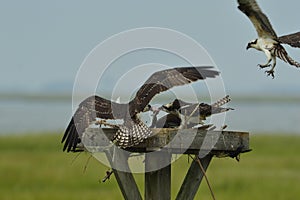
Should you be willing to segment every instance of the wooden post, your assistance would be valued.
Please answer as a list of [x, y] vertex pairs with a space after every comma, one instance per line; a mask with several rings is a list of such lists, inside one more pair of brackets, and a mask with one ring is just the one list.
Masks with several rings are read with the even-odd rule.
[[[167, 152], [153, 152], [146, 154], [145, 167], [146, 172], [145, 173], [145, 200], [170, 200], [171, 198], [171, 154]], [[168, 165], [160, 169], [160, 163], [169, 163]], [[159, 169], [157, 170], [148, 172], [153, 169]]]
[[[195, 160], [194, 159], [189, 169], [178, 194], [176, 198], [176, 200], [193, 200], [195, 196], [201, 182], [204, 175], [200, 168], [199, 163]], [[200, 161], [205, 171], [206, 171], [212, 158], [212, 156], [210, 155], [206, 155], [205, 157], [200, 159]]]
[[[138, 200], [142, 200], [142, 198], [138, 189], [137, 185], [133, 176], [131, 172], [130, 174], [130, 169], [127, 161], [128, 161], [129, 154], [128, 153], [124, 153], [124, 151], [116, 150], [113, 148], [118, 148], [114, 146], [105, 151], [105, 152], [108, 159], [112, 168], [114, 174], [118, 183], [120, 189], [122, 193], [125, 200], [131, 200], [133, 199]], [[120, 171], [116, 169], [116, 163], [118, 163], [118, 165], [122, 165], [122, 167], [127, 171]]]
[[[82, 138], [86, 149], [93, 153], [96, 152], [105, 152], [112, 168], [119, 186], [124, 198], [130, 200], [141, 200], [142, 198], [128, 164], [128, 158], [132, 152], [145, 153], [145, 200], [170, 200], [171, 196], [171, 158], [172, 154], [191, 154], [198, 155], [199, 151], [204, 151], [208, 154], [200, 160], [205, 172], [213, 156], [220, 157], [224, 157], [228, 156], [233, 157], [237, 156], [241, 153], [250, 151], [249, 146], [249, 133], [244, 132], [222, 131], [210, 131], [208, 134], [206, 130], [196, 130], [198, 132], [195, 134], [195, 129], [180, 129], [180, 132], [176, 129], [151, 129], [156, 134], [138, 145], [125, 149], [129, 152], [121, 151], [117, 147], [111, 147], [111, 141], [117, 130], [113, 129], [88, 128]], [[192, 200], [195, 196], [204, 175], [200, 168], [199, 163], [194, 160], [191, 165], [176, 198], [178, 200]], [[118, 170], [115, 160], [123, 168], [125, 172]], [[165, 167], [160, 168], [161, 162], [168, 163]], [[158, 169], [154, 171], [148, 171], [152, 169]], [[204, 139], [208, 142], [203, 143]], [[168, 145], [168, 148], [162, 148]], [[114, 148], [118, 149], [114, 151]]]

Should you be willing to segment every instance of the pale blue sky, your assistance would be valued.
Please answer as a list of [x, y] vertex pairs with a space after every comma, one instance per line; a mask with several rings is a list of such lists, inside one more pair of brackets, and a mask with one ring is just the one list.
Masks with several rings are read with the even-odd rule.
[[[190, 36], [206, 48], [220, 70], [227, 90], [229, 94], [263, 94], [267, 91], [280, 95], [285, 93], [300, 94], [300, 69], [296, 69], [280, 61], [277, 63], [275, 79], [268, 78], [256, 65], [265, 62], [265, 56], [261, 53], [254, 50], [246, 51], [245, 47], [248, 41], [256, 38], [256, 33], [250, 22], [237, 8], [236, 0], [176, 1], [151, 1], [143, 2], [135, 0], [129, 1], [76, 1], [70, 0], [66, 1], [56, 0], [48, 1], [30, 0], [24, 1], [18, 0], [6, 1], [2, 0], [0, 8], [0, 52], [1, 56], [0, 63], [0, 92], [18, 91], [23, 92], [40, 92], [46, 88], [56, 88], [71, 94], [71, 86], [75, 78], [78, 69], [86, 55], [98, 44], [112, 35], [129, 29], [143, 27], [162, 27], [176, 30]], [[278, 35], [300, 31], [299, 14], [300, 2], [295, 0], [276, 1], [258, 0], [260, 6], [270, 19]], [[294, 49], [287, 47], [286, 49], [293, 58], [300, 61], [300, 49]]]

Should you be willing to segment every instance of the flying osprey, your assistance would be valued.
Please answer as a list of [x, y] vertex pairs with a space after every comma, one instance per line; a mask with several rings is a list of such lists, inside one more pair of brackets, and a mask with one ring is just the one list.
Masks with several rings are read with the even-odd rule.
[[123, 119], [123, 124], [112, 126], [118, 128], [118, 130], [114, 138], [114, 142], [121, 147], [129, 147], [137, 144], [141, 142], [152, 134], [151, 130], [139, 119], [139, 114], [146, 111], [150, 108], [148, 105], [151, 100], [154, 96], [175, 86], [185, 85], [198, 80], [202, 80], [208, 78], [213, 78], [219, 75], [218, 71], [213, 70], [213, 67], [185, 67], [179, 68], [168, 69], [156, 72], [150, 76], [146, 82], [140, 87], [135, 96], [129, 103], [116, 103], [98, 96], [91, 96], [84, 100], [79, 106], [72, 118], [62, 138], [62, 143], [64, 142], [63, 152], [64, 150], [75, 152], [83, 150], [83, 145], [81, 142], [81, 138], [86, 128], [99, 118], [104, 119]]
[[183, 127], [190, 128], [199, 124], [203, 124], [202, 120], [204, 120], [213, 114], [221, 113], [226, 111], [233, 110], [232, 108], [226, 108], [220, 107], [227, 103], [231, 100], [228, 95], [227, 96], [210, 105], [205, 103], [190, 103], [177, 99], [176, 99], [171, 103], [163, 105], [160, 109], [168, 113], [165, 118], [162, 118], [157, 121], [157, 126], [159, 129], [162, 123], [164, 122], [163, 128], [176, 128], [176, 126], [180, 128]]
[[250, 19], [254, 26], [256, 30], [258, 35], [258, 39], [256, 39], [248, 43], [247, 49], [254, 48], [265, 53], [267, 57], [267, 63], [257, 65], [261, 68], [265, 68], [271, 66], [271, 69], [266, 71], [267, 75], [269, 76], [271, 75], [274, 79], [274, 70], [276, 63], [276, 57], [277, 57], [293, 66], [300, 67], [300, 63], [299, 63], [294, 60], [289, 56], [284, 48], [281, 44], [287, 44], [293, 47], [300, 47], [300, 32], [295, 33], [279, 37], [278, 38], [276, 33], [273, 29], [271, 24], [267, 17], [261, 10], [255, 0], [238, 0], [239, 5], [238, 8]]

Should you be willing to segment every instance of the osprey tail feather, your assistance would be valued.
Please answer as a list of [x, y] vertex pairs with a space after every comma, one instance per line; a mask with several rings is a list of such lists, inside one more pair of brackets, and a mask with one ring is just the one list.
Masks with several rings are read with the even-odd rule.
[[231, 101], [230, 97], [229, 96], [228, 94], [227, 96], [226, 96], [223, 98], [219, 100], [213, 104], [211, 106], [212, 110], [212, 114], [215, 114], [229, 111], [230, 110], [235, 110], [232, 108], [226, 108], [220, 107], [227, 103]]
[[290, 57], [286, 51], [281, 45], [277, 45], [274, 49], [274, 55], [279, 58], [285, 62], [289, 63], [289, 64], [294, 66], [298, 68], [300, 67], [300, 63], [299, 63]]
[[213, 107], [220, 107], [225, 104], [231, 101], [230, 97], [229, 96], [228, 94], [227, 96], [226, 96], [223, 98], [219, 100], [211, 105]]

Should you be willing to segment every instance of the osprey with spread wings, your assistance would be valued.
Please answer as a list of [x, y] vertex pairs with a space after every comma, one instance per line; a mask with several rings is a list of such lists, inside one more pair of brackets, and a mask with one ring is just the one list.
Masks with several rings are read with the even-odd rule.
[[263, 64], [259, 64], [259, 68], [265, 68], [271, 66], [271, 69], [266, 71], [267, 75], [269, 76], [271, 75], [274, 79], [274, 69], [276, 65], [276, 57], [277, 57], [293, 66], [300, 67], [300, 63], [297, 62], [290, 57], [284, 48], [281, 44], [287, 44], [293, 47], [300, 48], [300, 32], [295, 33], [287, 35], [280, 37], [278, 37], [271, 24], [267, 17], [262, 11], [255, 0], [238, 0], [239, 5], [238, 8], [250, 19], [254, 26], [258, 34], [258, 38], [248, 43], [247, 49], [254, 48], [265, 53], [267, 57], [267, 63]]
[[184, 67], [180, 68], [168, 69], [156, 72], [150, 76], [144, 84], [138, 90], [135, 97], [128, 103], [116, 103], [98, 96], [93, 96], [89, 97], [82, 102], [74, 114], [63, 136], [62, 141], [64, 144], [63, 150], [75, 152], [84, 150], [84, 146], [82, 143], [81, 139], [85, 130], [99, 118], [104, 119], [118, 119], [123, 120], [123, 124], [114, 125], [112, 126], [118, 129], [113, 139], [116, 145], [122, 147], [129, 147], [138, 144], [150, 136], [152, 133], [148, 126], [141, 121], [139, 115], [140, 113], [148, 111], [150, 108], [149, 103], [154, 96], [173, 87], [187, 84], [208, 78], [213, 78], [219, 75], [219, 72], [214, 70], [213, 67]]

